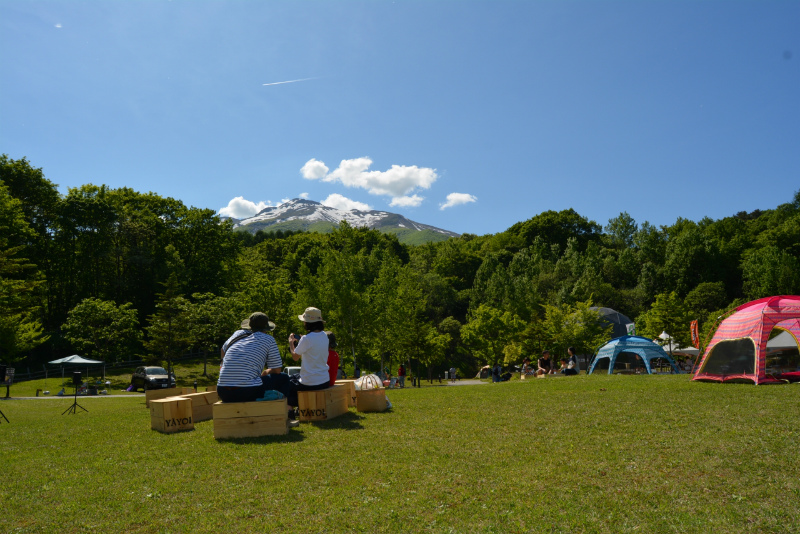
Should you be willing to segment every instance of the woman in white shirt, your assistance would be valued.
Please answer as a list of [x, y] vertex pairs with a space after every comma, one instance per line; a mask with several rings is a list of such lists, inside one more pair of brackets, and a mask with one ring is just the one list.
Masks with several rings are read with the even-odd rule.
[[290, 388], [287, 397], [288, 405], [298, 407], [297, 391], [319, 390], [328, 388], [330, 384], [329, 369], [327, 363], [329, 347], [328, 338], [324, 331], [324, 324], [320, 309], [313, 307], [308, 307], [303, 314], [298, 316], [299, 320], [303, 322], [307, 333], [301, 337], [293, 333], [288, 337], [289, 349], [293, 359], [297, 361], [302, 358], [300, 372], [290, 379]]

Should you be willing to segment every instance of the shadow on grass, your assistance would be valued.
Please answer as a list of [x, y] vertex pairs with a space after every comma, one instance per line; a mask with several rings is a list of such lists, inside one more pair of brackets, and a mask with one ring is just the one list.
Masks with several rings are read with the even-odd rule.
[[239, 445], [258, 444], [287, 443], [298, 443], [304, 441], [305, 437], [302, 432], [299, 432], [295, 429], [289, 429], [288, 434], [282, 435], [272, 435], [256, 437], [240, 438], [222, 438], [216, 439], [217, 442], [222, 443], [241, 444]]
[[309, 424], [320, 429], [325, 430], [339, 429], [340, 430], [360, 430], [364, 428], [361, 423], [365, 416], [349, 411], [348, 412], [331, 420], [323, 421], [302, 421], [301, 426]]

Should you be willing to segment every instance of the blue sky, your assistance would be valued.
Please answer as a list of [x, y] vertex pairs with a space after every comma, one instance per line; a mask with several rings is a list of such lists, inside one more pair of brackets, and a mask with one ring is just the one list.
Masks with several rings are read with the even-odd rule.
[[544, 211], [571, 208], [602, 225], [625, 210], [639, 222], [667, 225], [678, 219], [721, 218], [743, 210], [770, 209], [789, 201], [800, 186], [800, 1], [511, 1], [342, 2], [160, 1], [0, 1], [0, 151], [15, 159], [25, 157], [62, 190], [90, 183], [152, 191], [197, 206], [240, 215], [299, 196], [341, 207], [364, 206], [401, 213], [411, 219], [461, 233], [492, 234]]

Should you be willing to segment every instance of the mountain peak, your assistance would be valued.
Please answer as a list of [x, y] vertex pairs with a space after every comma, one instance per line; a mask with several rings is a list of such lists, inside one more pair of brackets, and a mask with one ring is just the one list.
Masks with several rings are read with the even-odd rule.
[[396, 234], [401, 242], [416, 243], [445, 240], [451, 237], [458, 237], [459, 234], [413, 221], [401, 215], [385, 211], [371, 210], [343, 210], [324, 205], [312, 200], [296, 198], [275, 206], [267, 207], [252, 217], [240, 220], [234, 220], [237, 229], [254, 233], [259, 230], [271, 231], [289, 230], [317, 231], [323, 233], [329, 232], [336, 228], [342, 220], [354, 227], [363, 227]]

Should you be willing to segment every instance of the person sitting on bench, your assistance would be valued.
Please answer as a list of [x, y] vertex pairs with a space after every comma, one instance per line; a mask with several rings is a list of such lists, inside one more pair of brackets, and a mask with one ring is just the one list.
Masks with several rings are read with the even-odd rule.
[[289, 337], [288, 343], [292, 357], [296, 362], [302, 358], [300, 372], [289, 379], [289, 387], [287, 397], [288, 405], [298, 407], [298, 391], [322, 390], [330, 387], [330, 381], [329, 368], [327, 363], [329, 352], [329, 338], [323, 330], [324, 324], [320, 309], [308, 306], [303, 314], [298, 316], [299, 320], [303, 322], [307, 333], [301, 337], [293, 333]]
[[256, 311], [241, 323], [241, 329], [237, 330], [223, 345], [221, 352], [222, 360], [217, 386], [218, 396], [224, 402], [250, 402], [262, 397], [267, 389], [276, 389], [272, 383], [273, 377], [281, 373], [283, 364], [276, 341], [268, 332], [272, 331], [275, 327], [266, 314]]

